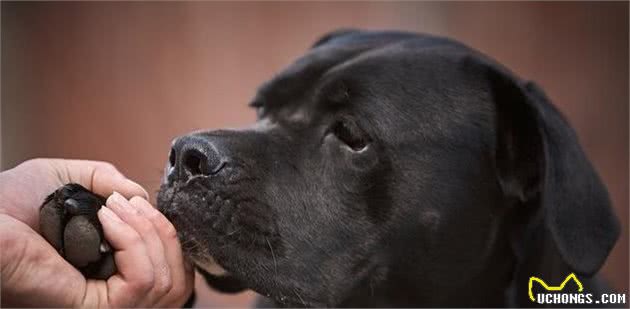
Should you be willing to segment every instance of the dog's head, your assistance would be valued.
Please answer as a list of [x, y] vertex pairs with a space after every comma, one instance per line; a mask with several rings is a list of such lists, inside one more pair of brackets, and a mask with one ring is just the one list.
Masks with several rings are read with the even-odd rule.
[[580, 147], [572, 129], [536, 87], [518, 80], [503, 68], [465, 46], [443, 38], [399, 32], [338, 31], [323, 37], [301, 58], [260, 88], [251, 104], [258, 112], [258, 122], [249, 129], [196, 132], [175, 140], [158, 202], [160, 209], [175, 223], [185, 251], [201, 269], [208, 271], [218, 262], [228, 273], [214, 280], [233, 284], [223, 289], [251, 288], [284, 304], [338, 305], [358, 289], [372, 289], [390, 278], [419, 277], [427, 287], [469, 281], [486, 271], [489, 262], [524, 234], [514, 230], [516, 226], [527, 226], [538, 217], [566, 264], [579, 273], [591, 274], [600, 267], [616, 239], [618, 228], [604, 187]]

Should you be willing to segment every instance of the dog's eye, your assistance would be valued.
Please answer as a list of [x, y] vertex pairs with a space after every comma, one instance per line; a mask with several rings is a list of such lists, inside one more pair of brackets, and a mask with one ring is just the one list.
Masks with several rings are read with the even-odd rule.
[[355, 151], [359, 151], [363, 149], [367, 146], [368, 142], [363, 133], [354, 122], [348, 120], [336, 121], [331, 128], [331, 132], [341, 141]]
[[266, 110], [264, 106], [259, 106], [257, 107], [256, 108], [256, 115], [258, 119], [259, 119], [263, 118], [266, 114]]

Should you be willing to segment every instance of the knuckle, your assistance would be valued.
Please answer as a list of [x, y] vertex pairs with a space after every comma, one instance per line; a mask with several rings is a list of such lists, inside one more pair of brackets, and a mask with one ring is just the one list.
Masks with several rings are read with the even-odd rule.
[[156, 211], [155, 212], [151, 212], [148, 216], [149, 220], [155, 223], [156, 225], [156, 227], [161, 228], [161, 223], [162, 225], [161, 218], [162, 214]]
[[36, 158], [35, 158], [22, 162], [18, 167], [25, 167], [38, 169], [43, 168], [51, 168], [54, 170], [63, 170], [60, 168], [62, 164], [59, 164], [59, 159]]
[[177, 238], [177, 232], [173, 224], [166, 220], [159, 220], [158, 223], [158, 227], [162, 232], [166, 240], [176, 240]]
[[129, 201], [129, 202], [133, 207], [132, 206], [133, 211], [137, 214], [141, 214], [145, 217], [149, 219], [150, 219], [151, 215], [151, 213], [147, 213], [146, 207], [152, 207], [144, 198], [137, 196], [133, 196]]
[[39, 164], [43, 164], [45, 161], [45, 159], [41, 158], [32, 158], [34, 159], [30, 159], [23, 162], [23, 164], [35, 164], [35, 165]]
[[152, 232], [154, 229], [154, 227], [152, 223], [146, 218], [140, 216], [138, 219], [138, 226], [141, 231], [147, 233]]
[[155, 288], [157, 293], [162, 294], [166, 294], [173, 289], [172, 279], [171, 281], [170, 277], [165, 277], [160, 280], [160, 281], [156, 286]]
[[117, 171], [116, 167], [111, 163], [110, 162], [100, 161], [95, 161], [95, 167], [96, 169], [100, 169], [108, 171]]
[[155, 233], [154, 228], [153, 228], [151, 223], [146, 220], [138, 219], [136, 223], [133, 225], [139, 236], [140, 240], [141, 241], [142, 241], [148, 237], [153, 235]]
[[135, 206], [137, 206], [141, 204], [146, 202], [147, 201], [143, 198], [138, 196], [134, 196], [128, 201]]
[[133, 233], [128, 236], [129, 242], [131, 244], [135, 246], [140, 244], [141, 242], [142, 244], [142, 237], [137, 233]]
[[152, 273], [148, 273], [140, 277], [135, 281], [132, 284], [135, 290], [141, 292], [145, 292], [149, 290], [154, 286], [155, 282], [155, 278]]

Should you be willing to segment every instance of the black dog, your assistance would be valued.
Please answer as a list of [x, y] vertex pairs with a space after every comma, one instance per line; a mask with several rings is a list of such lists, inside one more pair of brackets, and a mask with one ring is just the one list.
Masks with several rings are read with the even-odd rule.
[[495, 62], [463, 45], [444, 38], [400, 32], [337, 31], [320, 39], [306, 55], [260, 88], [251, 105], [257, 109], [260, 121], [250, 129], [197, 132], [174, 141], [165, 179], [158, 198], [158, 207], [175, 224], [186, 252], [216, 289], [234, 292], [249, 288], [267, 297], [261, 306], [350, 306], [354, 307], [439, 306], [538, 306], [528, 298], [528, 279], [534, 275], [556, 285], [572, 272], [578, 275], [586, 292], [597, 295], [605, 290], [594, 277], [617, 239], [619, 229], [606, 190], [579, 145], [574, 131], [536, 85], [521, 81]]
[[235, 291], [247, 287], [270, 298], [269, 306], [537, 306], [528, 297], [528, 277], [536, 276], [555, 284], [574, 271], [584, 284], [584, 290], [597, 295], [602, 289], [592, 276], [598, 271], [617, 239], [619, 229], [606, 190], [579, 145], [574, 131], [535, 84], [521, 81], [498, 64], [466, 46], [444, 38], [400, 32], [348, 31], [333, 32], [319, 40], [308, 53], [260, 88], [251, 105], [258, 110], [258, 123], [250, 129], [197, 132], [174, 141], [166, 178], [159, 196], [158, 207], [174, 222], [189, 254], [202, 270], [210, 271], [214, 260], [228, 272], [220, 276], [207, 274], [208, 281], [219, 289]]

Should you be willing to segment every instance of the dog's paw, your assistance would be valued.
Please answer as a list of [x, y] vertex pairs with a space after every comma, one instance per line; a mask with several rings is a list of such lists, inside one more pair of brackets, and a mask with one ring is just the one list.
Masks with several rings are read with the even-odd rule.
[[40, 231], [43, 236], [67, 261], [81, 271], [86, 278], [97, 279], [107, 279], [116, 272], [116, 268], [113, 257], [113, 253], [103, 235], [102, 227], [96, 215], [101, 206], [106, 202], [104, 198], [91, 192], [79, 184], [66, 184], [47, 197], [40, 209]]

